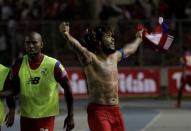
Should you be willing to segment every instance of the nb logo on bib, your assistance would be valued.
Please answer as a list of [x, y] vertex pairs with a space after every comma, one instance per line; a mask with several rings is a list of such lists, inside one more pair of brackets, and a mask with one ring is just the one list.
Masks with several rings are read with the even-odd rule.
[[30, 77], [28, 81], [27, 80], [27, 84], [31, 84], [35, 85], [39, 83], [40, 79], [40, 77]]

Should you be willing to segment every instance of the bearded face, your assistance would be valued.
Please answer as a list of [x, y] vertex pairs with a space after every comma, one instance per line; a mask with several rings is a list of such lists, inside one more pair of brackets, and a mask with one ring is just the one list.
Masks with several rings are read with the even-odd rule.
[[107, 32], [103, 34], [102, 39], [102, 48], [105, 54], [111, 54], [115, 52], [115, 47], [114, 40], [112, 32]]

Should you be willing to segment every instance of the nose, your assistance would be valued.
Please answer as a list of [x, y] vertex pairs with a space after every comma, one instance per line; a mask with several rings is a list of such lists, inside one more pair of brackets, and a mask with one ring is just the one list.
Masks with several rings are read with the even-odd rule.
[[112, 42], [116, 41], [114, 40], [116, 39], [112, 37]]
[[30, 49], [34, 48], [34, 44], [33, 43], [28, 41], [27, 43], [26, 41], [26, 47]]
[[28, 46], [31, 48], [35, 46], [34, 45], [31, 41], [29, 44], [28, 42]]

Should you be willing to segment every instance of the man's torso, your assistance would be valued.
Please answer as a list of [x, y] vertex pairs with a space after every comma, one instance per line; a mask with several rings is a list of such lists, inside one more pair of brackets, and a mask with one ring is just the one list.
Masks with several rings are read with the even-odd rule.
[[117, 61], [114, 56], [115, 55], [111, 55], [106, 58], [108, 59], [99, 59], [98, 57], [94, 57], [93, 62], [90, 64], [84, 67], [85, 73], [87, 78], [88, 88], [90, 99], [90, 103], [94, 103], [106, 105], [117, 105], [118, 103], [118, 76], [117, 65]]

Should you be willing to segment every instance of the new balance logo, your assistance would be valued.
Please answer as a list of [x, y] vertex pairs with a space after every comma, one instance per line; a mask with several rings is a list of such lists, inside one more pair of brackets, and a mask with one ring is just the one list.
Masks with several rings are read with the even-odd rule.
[[28, 81], [27, 80], [27, 84], [34, 84], [35, 85], [39, 83], [40, 79], [40, 77], [30, 77]]

